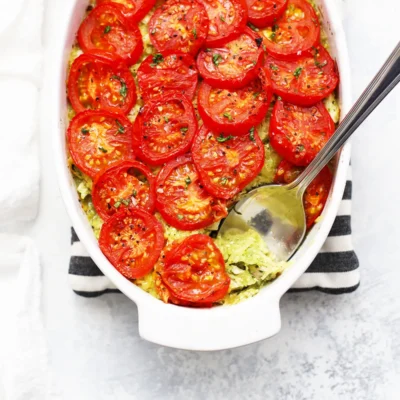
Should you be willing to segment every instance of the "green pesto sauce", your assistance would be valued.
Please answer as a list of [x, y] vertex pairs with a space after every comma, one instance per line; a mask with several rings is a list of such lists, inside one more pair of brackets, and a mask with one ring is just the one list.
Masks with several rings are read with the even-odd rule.
[[[276, 261], [257, 232], [253, 230], [245, 232], [233, 230], [214, 240], [224, 258], [227, 272], [231, 279], [231, 285], [228, 293], [219, 304], [235, 304], [257, 294], [261, 288], [274, 280], [287, 268], [288, 264]], [[260, 173], [244, 190], [241, 195], [254, 188], [273, 182], [277, 167], [281, 160], [280, 156], [270, 146], [268, 137], [270, 116], [272, 110], [273, 102], [265, 119], [256, 129], [264, 144], [265, 156], [265, 163]], [[103, 222], [94, 209], [91, 196], [92, 186], [92, 180], [78, 169], [69, 157], [68, 161], [81, 205], [87, 216], [97, 239]], [[148, 22], [154, 11], [153, 9], [138, 25], [143, 37], [144, 52], [138, 63], [129, 68], [137, 84], [136, 74], [141, 62], [147, 56], [156, 52], [151, 44], [148, 29]], [[182, 231], [168, 225], [157, 212], [155, 216], [163, 223], [165, 240], [169, 242], [184, 238], [197, 233], [209, 234], [213, 231], [218, 229], [218, 224], [202, 230], [192, 231]], [[154, 275], [151, 273], [142, 278], [135, 280], [134, 283], [153, 296], [159, 298], [155, 288]], [[340, 111], [336, 94], [332, 94], [323, 102], [336, 124], [339, 120]], [[143, 103], [139, 97], [138, 102], [127, 116], [133, 123]], [[76, 42], [70, 54], [69, 67], [72, 63], [82, 52]], [[328, 49], [327, 34], [321, 29], [321, 44]], [[69, 104], [68, 111], [69, 120], [73, 119], [75, 112]], [[320, 13], [314, 2], [309, 0], [315, 9], [319, 18], [321, 18]], [[193, 105], [197, 110], [196, 95]], [[95, 4], [94, 0], [90, 4]]]

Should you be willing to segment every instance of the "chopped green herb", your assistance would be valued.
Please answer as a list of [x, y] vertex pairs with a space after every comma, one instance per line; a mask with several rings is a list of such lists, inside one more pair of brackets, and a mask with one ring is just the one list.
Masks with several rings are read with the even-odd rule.
[[249, 22], [247, 25], [253, 30], [253, 31], [258, 32], [259, 30], [256, 26]]
[[159, 64], [164, 61], [164, 58], [162, 54], [158, 53], [154, 55], [152, 59], [152, 63], [149, 65], [153, 68]]
[[167, 124], [169, 122], [169, 118], [165, 116], [164, 119], [164, 120]]
[[279, 26], [276, 24], [275, 23], [272, 27], [272, 31], [275, 32], [279, 29]]
[[81, 133], [85, 135], [89, 134], [89, 130], [85, 128], [82, 128], [81, 131]]
[[255, 128], [253, 127], [249, 130], [249, 134], [250, 140], [254, 142], [255, 140], [254, 134], [255, 132]]
[[130, 203], [128, 199], [121, 199], [121, 201], [125, 206], [129, 206]]
[[327, 65], [327, 61], [326, 60], [322, 63], [320, 63], [315, 57], [315, 64], [318, 68], [322, 68]]
[[269, 66], [271, 70], [276, 71], [280, 70], [279, 69], [276, 65], [272, 64], [269, 65]]
[[108, 152], [107, 149], [103, 148], [105, 147], [99, 146], [98, 148], [101, 152], [106, 153]]
[[136, 197], [137, 195], [137, 191], [135, 188], [132, 193], [133, 197]]
[[111, 30], [111, 26], [107, 25], [104, 30], [104, 34], [108, 34]]
[[301, 67], [297, 67], [293, 73], [293, 75], [297, 78], [299, 77], [301, 73], [303, 68]]
[[114, 207], [117, 208], [119, 208], [121, 205], [121, 201], [118, 201], [114, 203]]
[[253, 92], [253, 96], [256, 100], [258, 98], [261, 93], [259, 92], [255, 92], [254, 94]]
[[125, 129], [123, 125], [122, 125], [118, 119], [115, 120], [115, 121], [118, 127], [118, 133], [122, 133], [121, 134], [125, 133]]
[[221, 13], [219, 17], [222, 22], [225, 22], [225, 18], [224, 17]]
[[116, 80], [117, 80], [121, 83], [120, 94], [125, 98], [127, 95], [127, 87], [125, 81], [120, 77], [116, 75], [114, 75], [110, 78]]
[[181, 220], [184, 218], [183, 215], [179, 214], [178, 213], [177, 217], [180, 221]]
[[197, 39], [197, 30], [195, 29], [193, 29], [192, 32], [195, 39]]
[[212, 59], [212, 60], [214, 64], [214, 65], [218, 66], [221, 61], [223, 60], [223, 58], [220, 54], [216, 53], [217, 54], [213, 54]]
[[124, 98], [127, 96], [127, 87], [124, 81], [121, 80], [121, 84], [120, 93]]
[[304, 146], [300, 144], [301, 145], [297, 145], [296, 148], [298, 152], [301, 152], [305, 150], [305, 147]]
[[276, 39], [276, 33], [274, 32], [272, 32], [269, 37], [269, 38], [271, 41], [275, 41]]
[[234, 120], [233, 119], [232, 116], [228, 113], [225, 113], [222, 115], [230, 121]]
[[217, 141], [221, 143], [225, 142], [229, 140], [233, 139], [233, 137], [234, 136], [230, 135], [226, 137], [223, 136], [223, 134], [220, 134], [219, 137], [216, 138]]
[[187, 186], [192, 182], [190, 177], [188, 176], [185, 180], [185, 182]]
[[222, 185], [226, 185], [228, 182], [228, 178], [226, 177], [221, 177], [220, 181]]
[[282, 100], [281, 96], [277, 96], [277, 100], [281, 101]]
[[181, 129], [180, 127], [180, 131], [183, 133], [186, 133], [188, 131], [188, 127], [183, 127]]

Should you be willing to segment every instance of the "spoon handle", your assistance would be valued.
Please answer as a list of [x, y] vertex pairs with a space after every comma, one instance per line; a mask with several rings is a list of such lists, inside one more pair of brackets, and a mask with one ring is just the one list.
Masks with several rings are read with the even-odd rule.
[[302, 196], [306, 188], [335, 154], [369, 115], [400, 81], [400, 41], [396, 47], [380, 70], [362, 94], [338, 127], [333, 135], [315, 158], [296, 180], [287, 187], [291, 188], [298, 187], [300, 196]]

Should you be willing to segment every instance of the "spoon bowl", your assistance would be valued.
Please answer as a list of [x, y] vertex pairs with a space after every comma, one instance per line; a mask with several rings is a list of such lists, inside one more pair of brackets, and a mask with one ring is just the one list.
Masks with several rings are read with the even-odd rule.
[[232, 229], [246, 231], [250, 229], [256, 230], [264, 240], [270, 250], [278, 261], [285, 261], [289, 259], [297, 249], [299, 243], [301, 243], [306, 233], [306, 222], [304, 209], [302, 201], [302, 193], [295, 187], [288, 185], [270, 185], [255, 189], [250, 192], [238, 203], [225, 220], [220, 230], [219, 234], [223, 234]]

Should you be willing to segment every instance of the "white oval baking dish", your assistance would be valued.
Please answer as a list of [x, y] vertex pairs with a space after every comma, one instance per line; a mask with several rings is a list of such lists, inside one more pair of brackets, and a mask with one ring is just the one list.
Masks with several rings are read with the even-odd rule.
[[[322, 246], [334, 221], [344, 190], [350, 157], [350, 148], [349, 143], [344, 147], [338, 159], [333, 189], [320, 221], [310, 233], [300, 249], [292, 260], [291, 265], [276, 281], [262, 289], [258, 295], [237, 305], [202, 309], [186, 308], [164, 303], [145, 292], [118, 273], [101, 252], [96, 239], [79, 203], [77, 195], [66, 161], [65, 131], [67, 124], [67, 104], [65, 83], [69, 53], [76, 33], [89, 0], [70, 0], [65, 17], [59, 21], [57, 31], [52, 33], [57, 36], [57, 48], [51, 49], [53, 67], [51, 79], [54, 92], [50, 117], [54, 122], [54, 156], [59, 185], [66, 207], [78, 236], [101, 271], [127, 296], [137, 304], [139, 317], [139, 332], [142, 338], [163, 345], [177, 348], [195, 350], [220, 350], [248, 344], [270, 337], [279, 331], [281, 325], [279, 303], [282, 296], [309, 266]], [[337, 9], [336, 1], [326, 0], [316, 0], [323, 16], [325, 28], [328, 33], [332, 56], [336, 58], [341, 80], [339, 93], [342, 118], [348, 111], [351, 105], [351, 89], [347, 48], [340, 14]]]

